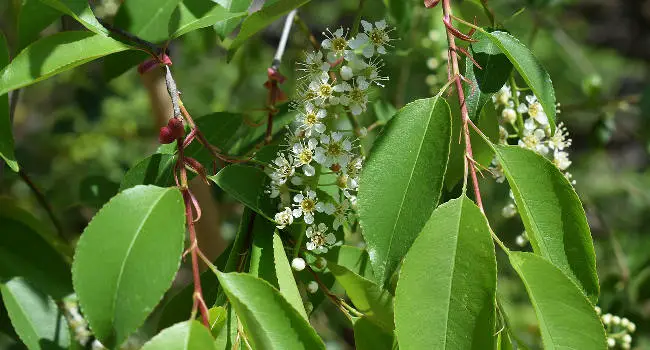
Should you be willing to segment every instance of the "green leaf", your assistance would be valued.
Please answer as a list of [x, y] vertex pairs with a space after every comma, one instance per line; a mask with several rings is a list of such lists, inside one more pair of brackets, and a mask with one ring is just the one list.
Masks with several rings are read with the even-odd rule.
[[531, 253], [513, 252], [508, 255], [512, 265], [523, 281], [536, 312], [545, 349], [607, 349], [605, 333], [602, 324], [593, 307], [577, 286], [558, 269], [546, 260]]
[[538, 99], [544, 110], [548, 118], [552, 133], [554, 132], [556, 115], [556, 103], [555, 94], [550, 76], [541, 64], [529, 49], [517, 39], [508, 33], [500, 31], [496, 31], [490, 33], [484, 32], [487, 36], [507, 57]]
[[[200, 117], [195, 120], [197, 126], [204, 134], [209, 143], [217, 147], [222, 150], [230, 150], [238, 140], [236, 133], [243, 123], [244, 119], [243, 115], [238, 113], [222, 112], [217, 112]], [[186, 149], [186, 155], [195, 159], [207, 166], [211, 163], [214, 158], [205, 148], [195, 141]]]
[[21, 50], [28, 45], [37, 39], [38, 39], [41, 32], [61, 16], [60, 12], [46, 5], [40, 0], [23, 0], [18, 13], [17, 19], [18, 45], [17, 49]]
[[129, 47], [111, 38], [101, 35], [88, 32], [73, 31], [59, 33], [40, 39], [27, 47], [6, 67], [0, 73], [0, 96], [9, 91], [30, 85], [98, 58], [117, 52], [128, 50]]
[[590, 231], [580, 200], [569, 182], [556, 166], [544, 157], [532, 151], [516, 146], [496, 146], [496, 155], [514, 195], [517, 207], [534, 251], [548, 260], [579, 285], [593, 303], [597, 301], [599, 288], [594, 249]]
[[207, 328], [203, 326], [200, 322], [191, 320], [176, 324], [170, 327], [165, 329], [146, 343], [140, 350], [193, 350], [198, 349], [205, 350], [216, 349], [213, 338]]
[[70, 339], [66, 319], [51, 297], [21, 278], [15, 278], [0, 285], [0, 293], [11, 322], [16, 332], [29, 350], [42, 349], [67, 349], [70, 345]]
[[144, 0], [129, 0], [123, 2], [115, 17], [114, 25], [142, 39], [156, 43], [163, 41], [168, 39], [170, 34], [175, 32], [179, 24], [178, 11], [173, 18], [173, 15], [181, 0], [160, 0], [156, 1]]
[[[14, 152], [14, 142], [12, 130], [12, 123], [10, 115], [9, 95], [5, 93], [6, 94], [0, 94], [0, 156], [14, 172], [18, 172], [19, 168]], [[0, 32], [0, 68], [6, 67], [9, 63], [9, 53], [7, 43], [4, 35]]]
[[504, 329], [498, 334], [497, 339], [497, 345], [496, 349], [499, 350], [513, 350], [513, 346], [511, 341], [507, 330], [505, 329]]
[[[247, 125], [240, 129], [238, 133], [233, 134], [237, 141], [231, 149], [231, 154], [244, 154], [251, 151], [262, 143], [265, 137], [267, 127], [265, 115], [264, 122], [251, 130], [251, 127]], [[279, 111], [274, 117], [273, 120], [272, 134], [274, 137], [286, 130], [286, 126], [295, 120], [296, 112], [290, 109], [289, 103], [285, 103], [277, 107]]]
[[487, 101], [491, 103], [491, 97], [502, 88], [509, 78], [513, 67], [507, 56], [481, 32], [477, 32], [473, 38], [479, 41], [471, 45], [472, 55], [475, 61], [482, 67], [478, 68], [468, 57], [465, 61], [465, 78], [471, 82], [471, 86], [464, 85], [464, 89], [466, 100], [466, 104], [470, 118], [476, 121]]
[[284, 246], [280, 237], [277, 232], [273, 234], [273, 246], [274, 264], [280, 292], [291, 305], [308, 321], [308, 317], [304, 308], [302, 300], [292, 270], [285, 252]]
[[440, 196], [449, 153], [451, 130], [451, 119], [449, 107], [445, 101], [438, 97], [414, 101], [404, 107], [391, 119], [375, 142], [361, 175], [358, 202], [360, 220], [376, 279], [379, 284], [386, 284], [438, 203]]
[[247, 274], [218, 272], [217, 276], [238, 316], [251, 345], [255, 349], [325, 349], [325, 346], [314, 330], [295, 308], [288, 303], [280, 293], [267, 282]]
[[221, 188], [243, 204], [265, 217], [270, 219], [271, 212], [270, 208], [272, 208], [267, 194], [264, 193], [268, 177], [260, 168], [238, 164], [233, 164], [221, 169], [215, 176], [209, 176], [209, 179], [213, 181]]
[[220, 307], [213, 307], [208, 310], [208, 316], [210, 328], [210, 331], [213, 337], [217, 337], [221, 331], [221, 330], [226, 324], [228, 318], [228, 314], [227, 310], [223, 307], [219, 306]]
[[396, 332], [400, 346], [409, 349], [484, 349], [494, 343], [495, 321], [496, 261], [494, 247], [486, 218], [471, 200], [464, 196], [445, 203], [435, 210], [404, 260], [396, 290], [395, 305]]
[[202, 0], [183, 0], [178, 6], [171, 19], [178, 20], [178, 23], [172, 26], [170, 30], [175, 29], [174, 33], [170, 33], [170, 38], [177, 38], [189, 32], [214, 25], [228, 20], [242, 17], [246, 15], [246, 12], [231, 13], [223, 7], [210, 1]]
[[252, 36], [269, 25], [288, 13], [292, 10], [301, 6], [310, 1], [311, 0], [281, 0], [283, 1], [278, 1], [268, 6], [264, 6], [262, 9], [252, 14], [243, 21], [241, 28], [237, 36], [228, 47], [228, 55], [230, 59], [235, 51]]
[[364, 316], [356, 320], [353, 325], [355, 348], [359, 350], [371, 350], [394, 349], [399, 349], [395, 341], [394, 333], [391, 331], [387, 331], [373, 323], [368, 317]]
[[[228, 11], [232, 13], [243, 12], [247, 12], [253, 0], [217, 0], [215, 1]], [[217, 23], [214, 27], [217, 33], [221, 40], [224, 40], [237, 26], [240, 22], [239, 18], [234, 18], [221, 22]]]
[[346, 293], [357, 309], [378, 325], [387, 331], [391, 331], [394, 327], [393, 301], [393, 297], [388, 291], [383, 289], [372, 281], [360, 276], [346, 268], [330, 262], [327, 266], [335, 277], [337, 282], [345, 289]]
[[97, 20], [88, 3], [86, 0], [40, 0], [40, 1], [57, 10], [72, 17], [92, 32], [102, 35], [108, 35], [109, 33]]
[[72, 287], [70, 269], [63, 257], [47, 239], [52, 235], [40, 222], [27, 212], [4, 201], [0, 203], [0, 225], [1, 229], [0, 238], [0, 282], [20, 278], [42, 294], [51, 296], [59, 301], [73, 292]]
[[225, 318], [223, 326], [219, 330], [218, 334], [214, 335], [215, 339], [215, 345], [218, 350], [228, 350], [244, 348], [241, 344], [241, 338], [239, 335], [239, 322], [237, 316], [234, 311], [232, 307], [228, 307], [225, 311]]
[[341, 246], [330, 249], [324, 256], [327, 260], [345, 268], [358, 275], [367, 279], [373, 279], [374, 275], [371, 268], [368, 254], [365, 250], [354, 246], [343, 245]]
[[154, 154], [144, 159], [127, 171], [120, 185], [120, 191], [139, 185], [155, 185], [161, 187], [168, 187], [174, 185], [174, 176], [172, 171], [176, 160], [175, 156], [167, 154], [161, 154]]
[[161, 188], [153, 186], [137, 186], [122, 192], [108, 202], [96, 215], [84, 231], [78, 243], [73, 266], [73, 282], [82, 309], [96, 337], [104, 344], [110, 347], [118, 346], [139, 326], [158, 303], [170, 285], [180, 264], [185, 232], [184, 204], [180, 193], [177, 188]]

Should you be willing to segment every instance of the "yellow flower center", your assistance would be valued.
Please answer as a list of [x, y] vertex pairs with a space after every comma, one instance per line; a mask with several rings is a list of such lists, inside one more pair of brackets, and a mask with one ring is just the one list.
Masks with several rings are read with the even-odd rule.
[[311, 162], [313, 155], [312, 151], [310, 149], [304, 148], [300, 153], [298, 157], [301, 163], [304, 164], [308, 164]]
[[302, 211], [306, 213], [310, 213], [314, 211], [315, 206], [315, 202], [312, 199], [306, 198], [300, 203]]

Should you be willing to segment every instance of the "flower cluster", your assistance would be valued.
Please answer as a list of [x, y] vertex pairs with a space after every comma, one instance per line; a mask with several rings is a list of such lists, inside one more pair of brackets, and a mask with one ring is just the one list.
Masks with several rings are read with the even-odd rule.
[[[297, 111], [296, 127], [290, 129], [282, 149], [267, 169], [271, 182], [267, 191], [271, 198], [280, 198], [280, 210], [274, 217], [277, 227], [283, 229], [299, 220], [308, 225], [306, 229], [306, 248], [316, 254], [324, 253], [337, 243], [336, 232], [347, 222], [355, 206], [360, 172], [364, 159], [360, 151], [359, 141], [353, 132], [335, 129], [336, 121], [340, 115], [347, 114], [352, 119], [366, 111], [371, 87], [376, 86], [383, 87], [388, 78], [381, 76], [380, 71], [383, 66], [382, 56], [392, 45], [391, 30], [383, 20], [373, 23], [361, 21], [363, 31], [352, 37], [343, 28], [323, 33], [326, 38], [322, 43], [321, 49], [307, 54], [304, 62], [299, 63], [298, 71], [302, 73], [296, 99], [292, 106]], [[356, 135], [364, 136], [363, 129], [355, 130]]]
[[89, 328], [88, 323], [80, 313], [77, 300], [73, 296], [64, 301], [64, 309], [66, 318], [70, 327], [74, 333], [74, 336], [77, 341], [80, 344], [85, 346], [89, 341], [92, 337], [92, 333]]
[[[522, 101], [520, 91], [513, 92], [508, 85], [504, 85], [497, 93], [491, 97], [497, 111], [501, 113], [500, 138], [500, 143], [508, 144], [511, 139], [516, 139], [519, 146], [533, 151], [549, 159], [565, 176], [571, 183], [575, 184], [571, 174], [567, 170], [572, 163], [569, 157], [568, 149], [573, 141], [569, 138], [567, 128], [560, 122], [552, 134], [547, 114], [535, 95], [525, 95]], [[494, 159], [490, 169], [497, 182], [502, 183], [505, 179], [501, 165]], [[517, 212], [515, 204], [512, 200], [502, 211], [504, 217], [513, 217]], [[519, 239], [524, 245], [528, 242], [523, 236]]]
[[632, 338], [631, 334], [635, 332], [636, 328], [636, 325], [625, 317], [622, 318], [618, 316], [608, 313], [601, 316], [601, 310], [599, 307], [595, 307], [597, 314], [599, 315], [607, 333], [607, 343], [609, 348], [629, 349], [631, 348]]

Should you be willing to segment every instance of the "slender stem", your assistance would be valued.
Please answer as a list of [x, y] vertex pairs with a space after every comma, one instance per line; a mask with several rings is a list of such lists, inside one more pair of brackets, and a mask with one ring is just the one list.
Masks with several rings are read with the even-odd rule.
[[361, 19], [362, 12], [365, 1], [366, 0], [359, 0], [359, 5], [357, 11], [357, 12], [354, 23], [352, 28], [351, 37], [356, 36], [356, 35], [359, 31], [359, 30]]
[[281, 38], [275, 54], [273, 64], [273, 68], [277, 69], [279, 66], [283, 56], [294, 19], [297, 13], [297, 9], [293, 9], [286, 17]]
[[200, 281], [200, 277], [197, 253], [198, 245], [193, 217], [191, 196], [187, 188], [182, 191], [185, 204], [185, 215], [190, 237], [190, 248], [192, 271], [194, 283], [193, 303], [192, 314], [196, 313], [197, 307], [200, 312], [204, 326], [209, 329], [210, 328], [209, 324], [208, 311], [204, 301], [203, 300], [203, 295]]
[[19, 171], [19, 175], [21, 178], [28, 186], [36, 198], [38, 202], [45, 211], [55, 227], [58, 235], [63, 241], [67, 242], [62, 226], [60, 222], [54, 213], [54, 211], [51, 205], [45, 196], [42, 192], [32, 180], [22, 167]]
[[[464, 161], [465, 171], [465, 179], [467, 179], [468, 168], [472, 180], [476, 203], [482, 212], [484, 212], [476, 171], [474, 167], [468, 159], [473, 159], [473, 155], [468, 124], [469, 116], [466, 104], [458, 62], [457, 47], [455, 42], [455, 38], [451, 31], [447, 29], [447, 36], [449, 48], [449, 58], [452, 76], [455, 81], [456, 89], [461, 111], [461, 115], [463, 123], [463, 130], [465, 141], [465, 157]], [[443, 14], [448, 20], [452, 13], [451, 4], [451, 0], [443, 0]]]
[[509, 80], [509, 84], [514, 103], [514, 107], [517, 117], [516, 121], [517, 127], [517, 133], [519, 138], [523, 138], [524, 126], [523, 117], [519, 110], [520, 103], [517, 95], [518, 89], [514, 76], [514, 73], [511, 73]]

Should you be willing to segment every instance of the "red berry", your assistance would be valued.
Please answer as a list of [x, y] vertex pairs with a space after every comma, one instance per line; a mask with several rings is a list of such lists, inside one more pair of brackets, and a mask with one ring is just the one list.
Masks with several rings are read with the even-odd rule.
[[160, 129], [159, 136], [159, 142], [162, 144], [168, 144], [174, 142], [176, 139], [173, 134], [172, 130], [167, 126], [165, 126]]
[[172, 133], [172, 134], [175, 139], [181, 138], [184, 136], [185, 132], [183, 125], [183, 121], [179, 118], [172, 117], [168, 122], [167, 128], [168, 127]]

